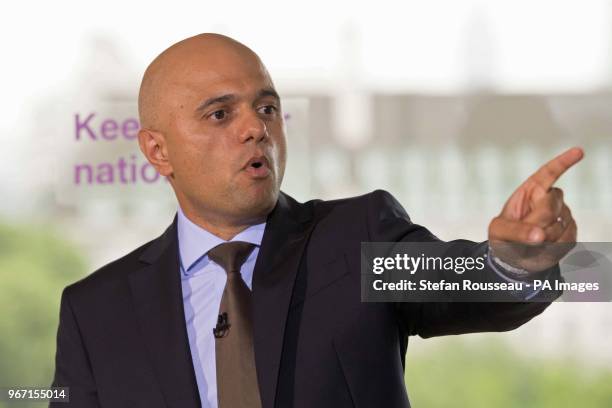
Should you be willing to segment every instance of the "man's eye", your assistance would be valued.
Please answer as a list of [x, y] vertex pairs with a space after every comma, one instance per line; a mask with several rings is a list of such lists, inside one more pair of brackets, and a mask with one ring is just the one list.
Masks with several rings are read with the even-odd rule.
[[258, 110], [262, 113], [266, 115], [270, 115], [276, 113], [277, 109], [274, 105], [267, 105], [262, 107]]
[[225, 110], [217, 110], [211, 114], [211, 117], [216, 120], [224, 120], [227, 114]]

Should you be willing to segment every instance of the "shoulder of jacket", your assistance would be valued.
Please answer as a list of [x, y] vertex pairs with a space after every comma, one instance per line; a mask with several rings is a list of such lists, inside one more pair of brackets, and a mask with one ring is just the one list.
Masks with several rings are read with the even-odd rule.
[[64, 292], [68, 294], [79, 293], [79, 294], [90, 293], [90, 291], [107, 284], [111, 284], [119, 279], [123, 279], [127, 272], [147, 266], [139, 261], [141, 256], [154, 242], [160, 238], [158, 237], [138, 247], [127, 254], [99, 268], [93, 272], [77, 281], [65, 287]]
[[312, 200], [303, 204], [308, 204], [312, 203], [315, 207], [333, 207], [347, 205], [366, 205], [371, 202], [392, 202], [396, 201], [392, 194], [385, 190], [377, 189], [361, 195], [342, 198], [329, 200]]

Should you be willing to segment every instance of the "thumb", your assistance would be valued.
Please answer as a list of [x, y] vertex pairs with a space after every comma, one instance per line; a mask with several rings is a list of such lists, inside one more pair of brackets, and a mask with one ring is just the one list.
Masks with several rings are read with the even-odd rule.
[[535, 243], [539, 243], [543, 241], [545, 237], [545, 233], [543, 229], [537, 226], [520, 221], [508, 219], [502, 216], [498, 216], [493, 219], [490, 224], [488, 233], [489, 237], [489, 241], [501, 241], [514, 242]]

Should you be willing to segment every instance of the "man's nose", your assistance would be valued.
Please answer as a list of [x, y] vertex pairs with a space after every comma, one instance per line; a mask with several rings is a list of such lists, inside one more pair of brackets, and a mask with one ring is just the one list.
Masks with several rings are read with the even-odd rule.
[[266, 124], [264, 120], [258, 116], [257, 112], [250, 112], [246, 114], [241, 123], [239, 138], [241, 143], [248, 142], [252, 140], [257, 143], [263, 140], [268, 137], [268, 130]]

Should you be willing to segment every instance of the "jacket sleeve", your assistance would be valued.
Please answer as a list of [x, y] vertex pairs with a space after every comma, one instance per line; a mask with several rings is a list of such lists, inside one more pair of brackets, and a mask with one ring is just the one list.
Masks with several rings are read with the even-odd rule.
[[100, 407], [98, 399], [95, 381], [88, 356], [82, 340], [78, 324], [76, 320], [70, 300], [69, 287], [63, 290], [61, 300], [59, 325], [57, 335], [56, 364], [52, 387], [68, 387], [69, 403], [61, 402], [50, 402], [49, 408], [71, 407], [88, 408]]
[[[550, 305], [550, 301], [535, 298], [528, 302], [521, 301], [511, 302], [398, 302], [393, 305], [403, 331], [409, 335], [418, 335], [424, 338], [445, 335], [492, 331], [498, 332], [512, 330], [527, 322], [542, 312]], [[370, 194], [367, 213], [369, 241], [374, 242], [443, 242], [425, 228], [413, 223], [400, 203], [389, 192], [378, 190]], [[487, 242], [480, 243], [464, 240], [456, 240], [448, 243], [463, 254], [478, 256], [486, 252]], [[483, 279], [499, 279], [490, 268], [484, 268]], [[558, 266], [549, 276], [549, 280], [560, 279]]]

